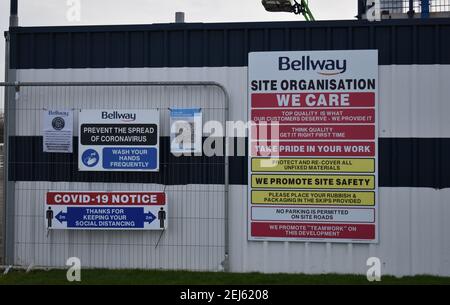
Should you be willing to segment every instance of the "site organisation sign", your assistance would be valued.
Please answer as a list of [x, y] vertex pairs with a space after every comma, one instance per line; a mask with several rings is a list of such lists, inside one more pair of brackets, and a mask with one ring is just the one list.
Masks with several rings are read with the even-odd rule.
[[79, 116], [79, 151], [78, 162], [80, 171], [159, 171], [159, 110], [81, 110]]
[[168, 214], [167, 195], [161, 192], [56, 192], [48, 192], [46, 196], [45, 215], [45, 224], [48, 229], [66, 229], [89, 230], [163, 230], [167, 228], [168, 222]]
[[249, 119], [251, 123], [249, 139], [248, 240], [351, 242], [378, 242], [378, 211], [377, 120], [378, 78], [378, 52], [374, 50], [352, 50], [348, 51], [258, 52], [249, 54]]

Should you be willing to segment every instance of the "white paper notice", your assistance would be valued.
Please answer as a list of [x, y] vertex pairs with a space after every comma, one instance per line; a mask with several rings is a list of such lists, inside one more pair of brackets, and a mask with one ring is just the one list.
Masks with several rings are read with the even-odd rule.
[[73, 153], [73, 112], [70, 110], [42, 110], [43, 121], [43, 152], [60, 153]]
[[171, 131], [171, 153], [178, 154], [202, 153], [202, 113], [201, 109], [195, 109], [171, 109], [170, 117]]

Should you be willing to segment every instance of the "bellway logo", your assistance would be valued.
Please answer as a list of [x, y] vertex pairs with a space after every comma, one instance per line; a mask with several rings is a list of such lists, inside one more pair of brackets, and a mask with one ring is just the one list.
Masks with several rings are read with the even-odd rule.
[[131, 122], [136, 120], [136, 113], [119, 113], [118, 111], [110, 112], [103, 111], [101, 115], [104, 120], [108, 119], [111, 120], [120, 120], [126, 122]]
[[328, 76], [336, 75], [345, 73], [347, 69], [347, 60], [331, 59], [325, 59], [313, 60], [308, 56], [303, 56], [299, 59], [292, 60], [288, 57], [279, 57], [278, 64], [278, 69], [281, 71], [293, 70], [296, 71], [317, 71], [318, 74]]
[[67, 116], [70, 114], [67, 112], [54, 111], [50, 110], [48, 113], [50, 114], [48, 115], [61, 116]]

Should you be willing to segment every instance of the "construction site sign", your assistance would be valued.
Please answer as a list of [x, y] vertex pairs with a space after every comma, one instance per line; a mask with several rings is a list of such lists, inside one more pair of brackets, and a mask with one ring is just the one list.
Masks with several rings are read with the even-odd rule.
[[250, 125], [249, 134], [248, 219], [248, 239], [254, 241], [301, 241], [378, 243], [378, 173], [377, 156], [378, 54], [378, 50], [347, 50], [343, 51], [257, 52], [249, 54], [248, 110]]
[[168, 215], [167, 194], [162, 192], [74, 192], [51, 191], [46, 193], [45, 216], [45, 224], [47, 229], [80, 230], [163, 230], [167, 229], [168, 221]]

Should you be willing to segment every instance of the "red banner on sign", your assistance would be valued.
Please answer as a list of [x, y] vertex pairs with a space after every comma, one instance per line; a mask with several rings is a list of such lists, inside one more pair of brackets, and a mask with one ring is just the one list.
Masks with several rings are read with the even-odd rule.
[[290, 238], [333, 239], [353, 239], [370, 240], [375, 239], [375, 225], [369, 224], [347, 224], [301, 223], [285, 223], [263, 222], [251, 222], [251, 237], [267, 237]]
[[371, 92], [363, 92], [341, 93], [335, 92], [337, 93], [256, 93], [251, 95], [251, 106], [254, 108], [288, 108], [292, 107], [297, 108], [323, 108], [338, 107], [342, 108], [347, 107], [375, 107], [375, 93]]
[[371, 123], [375, 122], [375, 109], [327, 109], [311, 108], [309, 109], [253, 109], [251, 113], [251, 120], [256, 123], [263, 122], [277, 122], [281, 124], [297, 123], [299, 124], [304, 123], [313, 124], [336, 123], [342, 123], [347, 124], [354, 123], [358, 124]]
[[166, 197], [165, 193], [159, 192], [47, 192], [47, 204], [52, 205], [112, 205], [116, 206], [125, 205], [166, 205]]
[[375, 142], [288, 142], [284, 141], [278, 142], [256, 141], [251, 143], [252, 156], [262, 156], [271, 157], [282, 156], [280, 157], [289, 156], [338, 156], [336, 157], [345, 156], [360, 156], [373, 157], [375, 154]]
[[257, 125], [252, 125], [252, 140], [264, 140], [268, 139], [275, 140], [327, 140], [325, 139], [334, 140], [371, 140], [375, 139], [375, 129], [374, 125], [313, 125], [301, 125], [259, 124]]

